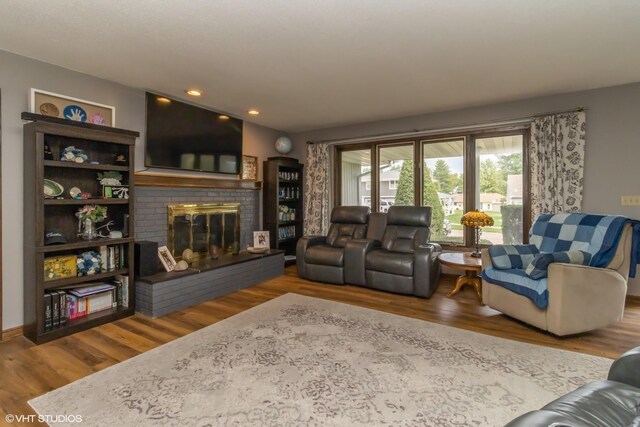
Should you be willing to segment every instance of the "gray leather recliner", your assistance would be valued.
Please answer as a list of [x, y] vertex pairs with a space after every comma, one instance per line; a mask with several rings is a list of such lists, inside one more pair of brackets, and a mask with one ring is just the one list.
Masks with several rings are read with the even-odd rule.
[[[371, 288], [397, 293], [429, 298], [437, 288], [440, 272], [440, 265], [437, 258], [442, 249], [437, 243], [429, 243], [431, 219], [431, 207], [393, 206], [388, 209], [386, 225], [379, 248], [371, 244], [364, 250], [366, 254], [364, 258], [364, 277], [353, 280], [358, 284]], [[357, 259], [350, 253], [359, 242], [352, 242], [347, 249], [347, 258]]]
[[333, 209], [331, 215], [331, 224], [327, 236], [306, 236], [299, 239], [296, 248], [297, 268], [298, 276], [316, 281], [337, 284], [345, 284], [345, 248], [352, 239], [364, 239], [366, 235], [368, 217], [370, 211], [369, 207], [355, 206], [341, 206]]
[[506, 427], [543, 427], [560, 426], [583, 427], [599, 427], [603, 426], [612, 427], [635, 426], [640, 425], [640, 347], [636, 347], [620, 356], [611, 366], [607, 380], [597, 381], [583, 386], [551, 402], [539, 410], [524, 414], [507, 424]]

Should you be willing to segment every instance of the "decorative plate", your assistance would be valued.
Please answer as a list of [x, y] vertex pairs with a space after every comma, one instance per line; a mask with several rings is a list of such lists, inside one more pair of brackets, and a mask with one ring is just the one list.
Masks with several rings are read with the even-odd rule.
[[69, 192], [72, 198], [75, 198], [81, 194], [82, 192], [78, 187], [74, 187], [70, 189]]
[[82, 122], [87, 122], [87, 112], [81, 107], [73, 104], [67, 106], [63, 111], [63, 115], [65, 119]]
[[60, 112], [57, 106], [51, 103], [46, 102], [46, 103], [41, 104], [39, 109], [41, 114], [48, 116], [57, 117], [59, 117]]
[[61, 195], [64, 191], [64, 187], [58, 183], [54, 181], [48, 179], [44, 179], [44, 195], [48, 197], [56, 197]]
[[105, 119], [103, 115], [101, 113], [97, 112], [92, 114], [91, 114], [89, 118], [89, 122], [94, 124], [103, 125], [105, 124]]
[[247, 251], [248, 252], [252, 254], [259, 254], [268, 252], [270, 248], [266, 247], [261, 248], [251, 247], [248, 246], [246, 249]]

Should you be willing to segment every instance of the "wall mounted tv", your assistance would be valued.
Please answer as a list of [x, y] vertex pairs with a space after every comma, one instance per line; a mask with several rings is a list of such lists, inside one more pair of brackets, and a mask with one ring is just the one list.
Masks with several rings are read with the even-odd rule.
[[191, 105], [156, 94], [146, 93], [146, 142], [145, 167], [166, 168], [217, 173], [240, 174], [242, 160], [242, 139], [243, 121], [220, 113]]

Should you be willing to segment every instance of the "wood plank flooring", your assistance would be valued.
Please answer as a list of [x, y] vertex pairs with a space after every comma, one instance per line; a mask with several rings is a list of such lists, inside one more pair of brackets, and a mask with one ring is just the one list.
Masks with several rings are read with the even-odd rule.
[[[260, 284], [156, 319], [152, 319], [138, 315], [38, 346], [20, 336], [0, 343], [0, 425], [4, 424], [6, 414], [35, 414], [26, 401], [33, 398], [197, 330], [289, 292], [351, 304], [429, 321], [499, 337], [606, 357], [614, 358], [628, 349], [640, 344], [640, 298], [628, 298], [623, 321], [611, 327], [593, 332], [565, 338], [558, 338], [511, 319], [485, 306], [479, 305], [472, 289], [468, 286], [453, 298], [447, 298], [445, 294], [453, 288], [455, 276], [444, 276], [436, 293], [429, 300], [386, 293], [350, 286], [337, 286], [315, 283], [297, 277], [294, 266], [286, 269], [284, 276]], [[35, 422], [18, 425], [45, 425]]]

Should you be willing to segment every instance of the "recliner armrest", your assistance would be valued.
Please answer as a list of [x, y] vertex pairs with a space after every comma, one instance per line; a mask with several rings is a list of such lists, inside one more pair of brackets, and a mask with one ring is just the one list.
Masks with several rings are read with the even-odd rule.
[[608, 380], [619, 382], [635, 387], [640, 388], [640, 347], [637, 347], [626, 352], [617, 358], [612, 365], [609, 371]]
[[375, 240], [359, 239], [354, 239], [347, 243], [344, 256], [344, 273], [345, 283], [350, 284], [363, 286], [366, 285], [365, 263], [366, 255], [369, 252], [373, 249], [380, 246], [380, 242]]
[[296, 246], [296, 251], [298, 255], [298, 249], [305, 249], [312, 246], [326, 243], [327, 236], [310, 235], [308, 236], [304, 236], [299, 239]]
[[313, 246], [322, 244], [326, 243], [326, 236], [314, 236], [310, 235], [308, 236], [304, 236], [299, 239], [296, 245], [296, 265], [297, 271], [299, 276], [306, 278], [306, 269], [305, 254], [308, 248]]
[[414, 295], [421, 297], [428, 298], [433, 294], [437, 287], [440, 275], [440, 264], [438, 260], [438, 256], [442, 251], [441, 245], [435, 243], [428, 243], [417, 246], [414, 252], [414, 270], [413, 274], [414, 286]]

